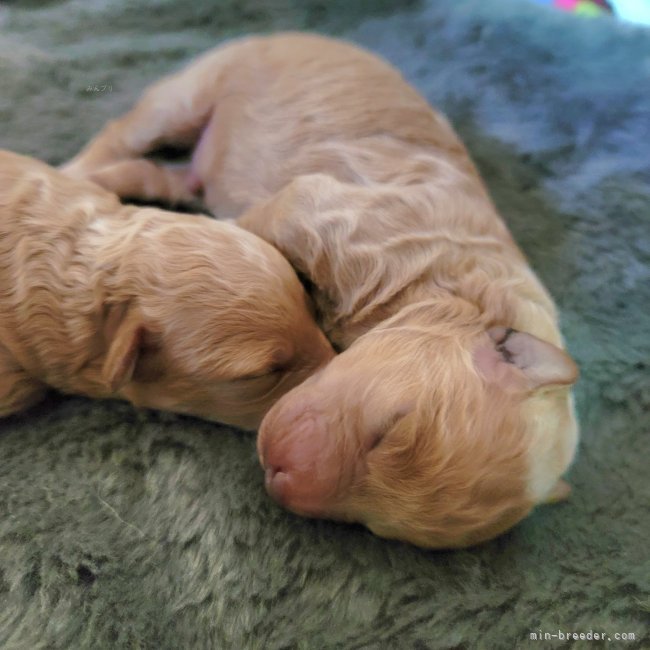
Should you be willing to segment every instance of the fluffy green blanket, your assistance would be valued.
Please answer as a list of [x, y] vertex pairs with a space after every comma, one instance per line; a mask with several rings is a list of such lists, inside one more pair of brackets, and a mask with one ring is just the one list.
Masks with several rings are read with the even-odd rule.
[[[458, 552], [428, 552], [373, 537], [362, 528], [301, 519], [279, 509], [265, 495], [251, 435], [189, 418], [136, 410], [124, 404], [53, 396], [32, 411], [0, 422], [0, 647], [6, 649], [71, 648], [232, 649], [329, 648], [513, 648], [570, 646], [557, 634], [606, 633], [609, 647], [650, 648], [650, 515], [649, 511], [650, 357], [650, 31], [602, 19], [582, 19], [516, 0], [439, 1], [428, 4], [382, 0], [237, 0], [178, 2], [171, 0], [53, 0], [13, 2], [0, 7], [0, 146], [58, 163], [72, 155], [107, 119], [126, 109], [147, 84], [228, 36], [248, 31], [306, 28], [342, 34], [388, 57], [453, 121], [479, 165], [508, 224], [560, 305], [569, 348], [583, 369], [577, 395], [583, 433], [579, 455], [569, 477], [575, 492], [568, 503], [540, 508], [512, 532], [480, 548]], [[615, 635], [631, 633], [636, 641], [617, 641]], [[577, 647], [601, 647], [604, 643], [582, 642]], [[536, 642], [530, 634], [555, 635]]]

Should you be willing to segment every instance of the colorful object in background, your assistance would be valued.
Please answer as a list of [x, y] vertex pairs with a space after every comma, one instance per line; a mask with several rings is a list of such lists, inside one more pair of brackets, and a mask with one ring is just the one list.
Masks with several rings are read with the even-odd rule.
[[561, 10], [587, 16], [597, 16], [605, 14], [612, 14], [624, 21], [650, 26], [650, 0], [533, 0], [537, 3], [555, 7]]
[[556, 7], [561, 10], [589, 16], [597, 16], [606, 13], [612, 13], [611, 3], [601, 0], [534, 0], [539, 4], [543, 4]]

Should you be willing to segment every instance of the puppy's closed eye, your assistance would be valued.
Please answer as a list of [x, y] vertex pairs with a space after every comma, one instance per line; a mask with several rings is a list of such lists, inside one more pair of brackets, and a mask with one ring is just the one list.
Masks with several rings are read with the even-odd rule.
[[368, 452], [372, 451], [379, 446], [386, 437], [389, 432], [393, 430], [398, 423], [410, 413], [413, 411], [413, 404], [408, 404], [394, 411], [374, 425], [369, 431], [366, 448]]
[[267, 365], [262, 365], [259, 371], [252, 372], [239, 378], [242, 380], [250, 380], [259, 379], [265, 377], [274, 376], [278, 377], [287, 372], [291, 369], [292, 356], [292, 352], [284, 348], [276, 350], [273, 354], [272, 358]]
[[274, 365], [267, 368], [268, 369], [263, 369], [258, 372], [252, 373], [241, 377], [240, 380], [245, 381], [254, 380], [268, 377], [277, 376], [278, 377], [289, 369], [288, 366]]

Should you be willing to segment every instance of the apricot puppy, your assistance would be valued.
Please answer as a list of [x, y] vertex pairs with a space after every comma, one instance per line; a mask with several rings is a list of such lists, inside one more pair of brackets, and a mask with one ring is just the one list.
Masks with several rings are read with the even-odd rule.
[[[279, 401], [263, 421], [257, 444], [270, 495], [299, 514], [361, 522], [377, 534], [433, 548], [466, 546], [494, 537], [525, 517], [536, 504], [565, 497], [569, 487], [559, 479], [574, 458], [578, 433], [570, 387], [577, 378], [577, 367], [564, 350], [555, 307], [501, 221], [463, 145], [448, 124], [394, 69], [374, 56], [348, 44], [316, 36], [289, 34], [235, 41], [206, 54], [184, 70], [153, 85], [131, 112], [111, 123], [65, 168], [68, 174], [91, 177], [121, 194], [176, 201], [202, 191], [206, 204], [220, 216], [239, 217], [239, 223], [275, 245], [310, 282], [324, 331], [343, 353]], [[194, 151], [189, 166], [169, 169], [142, 158], [160, 144], [186, 145]]]
[[273, 402], [333, 356], [331, 347], [311, 317], [305, 292], [287, 261], [269, 244], [232, 224], [158, 210], [122, 206], [116, 196], [89, 182], [73, 180], [41, 162], [0, 150], [0, 416], [5, 416], [38, 401], [48, 387], [98, 398], [119, 397], [137, 405], [186, 413], [254, 429]]

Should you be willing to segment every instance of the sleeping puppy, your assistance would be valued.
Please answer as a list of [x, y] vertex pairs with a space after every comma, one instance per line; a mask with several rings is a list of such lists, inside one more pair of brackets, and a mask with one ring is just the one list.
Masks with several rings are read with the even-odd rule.
[[122, 206], [116, 196], [89, 182], [73, 180], [40, 162], [0, 150], [0, 416], [11, 414], [37, 401], [48, 387], [98, 398], [119, 397], [140, 406], [191, 414], [253, 429], [276, 400], [333, 356], [333, 350], [312, 319], [306, 294], [289, 264], [272, 246], [235, 225], [154, 209]]
[[[501, 221], [468, 154], [448, 123], [385, 62], [348, 44], [316, 36], [289, 34], [238, 40], [210, 52], [184, 70], [153, 85], [132, 111], [108, 125], [65, 169], [70, 175], [90, 177], [124, 195], [175, 201], [202, 192], [207, 205], [220, 216], [239, 217], [239, 223], [275, 245], [310, 282], [324, 331], [342, 353], [279, 401], [264, 419], [257, 442], [269, 494], [297, 514], [361, 522], [376, 533], [431, 548], [467, 546], [492, 538], [520, 521], [537, 504], [566, 497], [570, 488], [560, 478], [572, 461], [579, 436], [570, 388], [577, 378], [577, 367], [564, 350], [555, 306]], [[156, 165], [142, 156], [164, 143], [193, 149], [190, 165], [174, 168]]]

